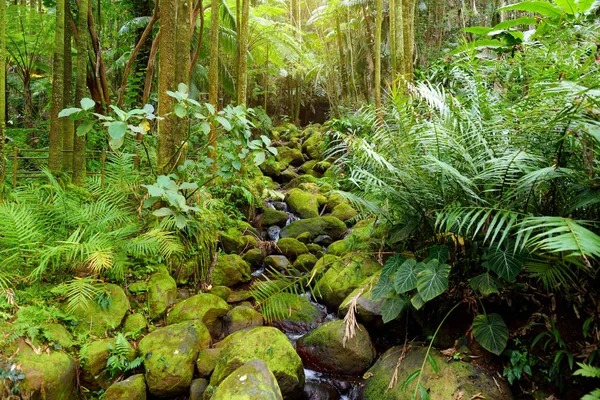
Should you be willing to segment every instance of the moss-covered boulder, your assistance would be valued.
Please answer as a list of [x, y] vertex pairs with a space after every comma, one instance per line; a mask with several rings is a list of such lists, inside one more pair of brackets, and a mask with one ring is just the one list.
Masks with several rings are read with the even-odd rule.
[[[90, 390], [105, 389], [109, 387], [114, 379], [106, 369], [107, 361], [111, 354], [111, 351], [116, 349], [116, 338], [112, 338], [94, 341], [83, 346], [80, 352], [81, 366], [82, 373], [80, 378], [83, 386]], [[136, 352], [129, 342], [121, 343], [127, 347], [127, 358], [130, 362], [135, 358]]]
[[278, 293], [271, 297], [272, 304], [286, 308], [283, 312], [278, 313], [272, 319], [271, 323], [285, 332], [297, 334], [303, 334], [318, 326], [324, 319], [326, 315], [324, 311], [320, 309], [308, 300], [305, 296], [289, 293]]
[[[427, 389], [431, 399], [462, 399], [483, 398], [491, 400], [508, 400], [513, 399], [509, 387], [500, 379], [494, 380], [491, 374], [472, 364], [460, 361], [447, 362], [436, 349], [431, 349], [430, 354], [437, 367], [438, 371], [434, 371], [430, 362], [424, 362], [425, 367], [420, 377], [422, 386]], [[403, 346], [397, 346], [390, 349], [383, 354], [368, 372], [369, 378], [365, 381], [364, 398], [368, 400], [410, 400], [414, 389], [415, 382], [409, 385], [407, 390], [403, 389], [402, 384], [410, 375], [421, 368], [426, 354], [426, 349], [421, 347], [411, 348], [406, 354], [401, 364], [397, 363], [403, 352]], [[397, 383], [392, 389], [388, 390], [388, 385], [397, 368]]]
[[227, 300], [228, 303], [237, 303], [252, 299], [253, 295], [252, 291], [248, 290], [240, 290], [236, 291], [232, 291], [228, 297]]
[[63, 400], [70, 400], [76, 397], [76, 362], [72, 357], [65, 353], [59, 352], [55, 352], [36, 354], [29, 348], [25, 348], [24, 351], [18, 353], [16, 357], [16, 361], [25, 377], [20, 383], [19, 387], [22, 395], [31, 396], [26, 398], [34, 399]]
[[377, 283], [381, 275], [381, 270], [372, 276], [366, 279], [353, 291], [347, 296], [341, 304], [338, 311], [338, 315], [343, 318], [347, 313], [351, 303], [358, 294], [359, 296], [356, 302], [356, 310], [355, 315], [360, 322], [367, 324], [373, 324], [381, 321], [381, 307], [386, 298], [382, 297], [374, 300], [371, 295], [372, 290]]
[[210, 294], [216, 295], [217, 296], [226, 301], [232, 292], [232, 291], [233, 290], [226, 286], [220, 286], [216, 285], [218, 286], [213, 286], [210, 290]]
[[113, 384], [107, 389], [102, 400], [146, 400], [147, 396], [146, 395], [147, 390], [145, 380], [143, 374], [136, 374], [122, 381]]
[[310, 254], [312, 254], [318, 259], [322, 258], [325, 254], [322, 246], [312, 243], [306, 245], [309, 250]]
[[260, 169], [264, 175], [273, 179], [277, 181], [281, 174], [281, 172], [287, 168], [287, 164], [279, 163], [277, 160], [272, 162], [266, 162], [260, 165]]
[[312, 240], [311, 235], [309, 232], [304, 232], [302, 233], [295, 238], [302, 243], [306, 244], [306, 245], [310, 244], [311, 240]]
[[279, 330], [273, 327], [258, 327], [247, 330], [238, 331], [226, 338], [221, 345], [222, 349], [210, 382], [211, 386], [217, 386], [234, 371], [249, 361], [257, 359], [264, 360], [275, 376], [284, 396], [293, 393], [301, 393], [304, 382], [304, 372], [302, 362], [288, 338]]
[[144, 315], [140, 313], [135, 313], [128, 316], [125, 321], [123, 328], [123, 332], [132, 334], [137, 333], [144, 331], [147, 327], [147, 321]]
[[366, 328], [360, 324], [356, 327], [354, 336], [344, 341], [346, 330], [345, 322], [340, 320], [325, 323], [301, 338], [296, 343], [296, 349], [306, 367], [322, 372], [354, 375], [362, 373], [372, 365], [376, 356], [376, 352]]
[[244, 329], [263, 325], [263, 318], [261, 314], [252, 307], [248, 305], [240, 305], [232, 309], [225, 315], [224, 320], [226, 333], [229, 334]]
[[[323, 303], [332, 309], [337, 309], [350, 293], [356, 289], [367, 278], [371, 276], [381, 269], [381, 265], [371, 258], [363, 255], [356, 254], [345, 257], [341, 262], [333, 262], [322, 277], [318, 281], [316, 286], [317, 292]], [[320, 266], [318, 261], [314, 268]]]
[[111, 299], [109, 306], [105, 309], [96, 302], [91, 302], [87, 305], [77, 308], [74, 314], [79, 323], [77, 331], [83, 333], [89, 333], [95, 336], [105, 336], [107, 331], [115, 329], [121, 325], [122, 321], [130, 307], [129, 300], [122, 288], [113, 284], [105, 284], [105, 287]]
[[277, 246], [282, 254], [289, 259], [294, 260], [300, 255], [309, 253], [308, 249], [305, 244], [294, 238], [282, 238], [277, 242]]
[[175, 303], [178, 294], [176, 282], [171, 276], [165, 273], [152, 274], [148, 284], [148, 305], [150, 317], [154, 320], [163, 316], [168, 308]]
[[250, 281], [251, 277], [251, 272], [250, 265], [237, 254], [223, 255], [225, 254], [218, 254], [218, 260], [212, 273], [212, 281], [213, 285], [222, 285], [230, 287], [241, 283]]
[[221, 348], [211, 348], [200, 350], [198, 357], [196, 361], [196, 368], [197, 372], [200, 377], [210, 377], [215, 367], [221, 351]]
[[344, 203], [340, 204], [339, 204], [332, 209], [331, 215], [345, 222], [358, 215], [358, 213], [353, 207], [348, 204]]
[[221, 298], [213, 294], [207, 293], [200, 293], [176, 304], [169, 313], [167, 320], [169, 325], [191, 320], [201, 320], [213, 335], [220, 333], [221, 323], [221, 318], [227, 314], [231, 307]]
[[327, 235], [336, 240], [341, 238], [346, 232], [346, 224], [337, 218], [330, 216], [326, 216], [324, 217], [320, 217], [303, 219], [292, 222], [281, 230], [280, 235], [281, 238], [293, 237], [295, 238], [305, 232], [309, 232], [314, 239], [320, 235]]
[[189, 400], [202, 400], [204, 393], [209, 385], [209, 381], [204, 378], [198, 378], [193, 380], [190, 389], [189, 396]]
[[242, 256], [243, 260], [247, 262], [250, 266], [254, 268], [258, 268], [262, 265], [264, 258], [262, 251], [258, 248], [253, 248], [245, 252]]
[[211, 400], [254, 400], [258, 399], [265, 400], [282, 400], [283, 398], [275, 377], [263, 360], [252, 360], [237, 369], [221, 382]]
[[322, 158], [323, 134], [315, 130], [303, 143], [302, 149], [310, 158], [314, 160], [318, 160]]
[[183, 322], [158, 329], [144, 337], [139, 344], [140, 355], [144, 357], [145, 376], [149, 391], [154, 396], [163, 397], [179, 395], [186, 393], [191, 383], [199, 350], [210, 347], [211, 339], [209, 331], [200, 320], [192, 320]]
[[289, 269], [292, 264], [286, 256], [280, 255], [270, 255], [265, 258], [264, 261], [265, 266], [271, 267], [279, 271], [285, 271]]
[[272, 225], [284, 226], [289, 218], [288, 214], [283, 211], [276, 210], [268, 207], [265, 207], [263, 214], [262, 221], [262, 225], [265, 227], [274, 226]]
[[292, 266], [297, 270], [301, 272], [310, 272], [318, 260], [315, 255], [308, 253], [310, 254], [302, 254], [297, 257]]
[[303, 219], [310, 218], [314, 218], [319, 216], [318, 201], [315, 195], [304, 191], [295, 187], [287, 193], [286, 201], [291, 211]]
[[244, 235], [239, 229], [235, 228], [229, 228], [228, 230], [220, 234], [220, 243], [221, 247], [225, 253], [229, 254], [230, 253], [240, 254], [244, 251], [251, 248], [256, 248], [258, 245], [256, 239], [251, 235]]
[[298, 149], [291, 148], [284, 146], [278, 147], [278, 153], [276, 157], [276, 160], [283, 164], [291, 165], [296, 167], [301, 166], [304, 162], [304, 158], [301, 151]]
[[134, 295], [137, 295], [148, 292], [148, 283], [144, 281], [138, 281], [140, 282], [135, 282], [128, 286], [127, 288], [130, 293]]
[[61, 324], [55, 323], [49, 323], [44, 326], [43, 329], [45, 337], [50, 341], [53, 342], [56, 348], [70, 349], [73, 344], [73, 337], [69, 331]]
[[349, 242], [345, 239], [341, 240], [339, 240], [332, 243], [328, 246], [328, 254], [330, 254], [338, 256], [342, 256], [349, 252], [348, 250], [349, 244]]
[[318, 160], [310, 160], [306, 162], [300, 167], [300, 171], [303, 173], [307, 173], [313, 169], [318, 162]]

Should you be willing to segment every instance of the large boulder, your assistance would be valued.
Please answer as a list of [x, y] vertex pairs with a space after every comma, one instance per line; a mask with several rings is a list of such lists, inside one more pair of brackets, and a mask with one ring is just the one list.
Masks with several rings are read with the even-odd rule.
[[245, 261], [252, 267], [256, 268], [260, 268], [264, 260], [264, 256], [262, 252], [259, 248], [252, 248], [254, 249], [250, 249], [244, 253], [242, 257], [244, 261]]
[[146, 318], [143, 314], [139, 313], [135, 313], [128, 316], [125, 321], [123, 328], [123, 333], [129, 333], [135, 336], [139, 334], [146, 329], [148, 324]]
[[[82, 368], [81, 381], [83, 386], [91, 390], [105, 389], [109, 387], [114, 379], [106, 369], [107, 361], [111, 355], [111, 351], [116, 349], [116, 338], [111, 338], [91, 342], [82, 347], [80, 353]], [[127, 356], [128, 361], [132, 361], [136, 357], [136, 352], [129, 342], [122, 337], [123, 341], [119, 344], [127, 347]]]
[[250, 265], [237, 254], [224, 255], [219, 253], [218, 260], [212, 273], [212, 284], [215, 285], [234, 286], [240, 283], [251, 281], [251, 272]]
[[84, 306], [77, 308], [73, 313], [79, 322], [77, 331], [81, 333], [87, 332], [95, 336], [106, 336], [107, 331], [118, 328], [130, 307], [129, 299], [121, 287], [113, 284], [105, 284], [105, 288], [111, 300], [109, 305], [105, 308], [94, 301]]
[[336, 217], [345, 222], [345, 221], [349, 220], [359, 214], [358, 213], [353, 207], [352, 208], [349, 204], [341, 203], [334, 207], [331, 213], [332, 216]]
[[340, 306], [338, 311], [339, 317], [344, 317], [347, 313], [350, 306], [356, 296], [359, 296], [356, 300], [356, 309], [355, 314], [358, 320], [363, 323], [368, 324], [376, 323], [381, 321], [381, 313], [382, 305], [385, 300], [385, 296], [374, 300], [371, 295], [372, 290], [377, 283], [382, 273], [378, 272], [366, 279], [353, 291], [346, 297]]
[[192, 320], [183, 322], [158, 329], [144, 337], [139, 344], [140, 355], [144, 357], [145, 376], [149, 391], [153, 396], [162, 397], [181, 395], [187, 392], [193, 378], [195, 364], [200, 350], [209, 347], [211, 343], [211, 337], [209, 331], [200, 320]]
[[214, 334], [221, 331], [221, 318], [227, 314], [231, 307], [221, 298], [213, 294], [207, 293], [200, 293], [176, 304], [169, 313], [167, 320], [169, 325], [185, 321], [194, 320], [201, 320], [208, 329]]
[[271, 297], [272, 304], [277, 305], [282, 305], [286, 309], [282, 312], [280, 312], [272, 318], [272, 324], [277, 327], [288, 333], [303, 334], [318, 326], [324, 319], [326, 314], [311, 302], [304, 296], [290, 293], [280, 292]]
[[263, 325], [263, 316], [251, 306], [248, 303], [237, 306], [230, 310], [224, 318], [225, 328], [226, 333], [229, 334], [244, 329]]
[[289, 206], [291, 211], [303, 219], [310, 218], [314, 218], [319, 216], [319, 210], [318, 208], [319, 204], [317, 198], [314, 194], [306, 192], [298, 188], [294, 188], [287, 193], [286, 201]]
[[375, 360], [376, 352], [366, 328], [359, 324], [355, 329], [354, 336], [345, 340], [346, 334], [346, 327], [343, 319], [326, 323], [299, 339], [296, 344], [296, 349], [306, 367], [322, 372], [353, 375], [360, 374], [370, 367]]
[[303, 254], [297, 257], [296, 261], [294, 261], [293, 266], [295, 269], [301, 272], [310, 272], [318, 260], [318, 259], [315, 255], [308, 253], [310, 254]]
[[299, 149], [295, 149], [284, 146], [278, 147], [278, 153], [276, 157], [277, 161], [283, 164], [291, 165], [297, 167], [304, 163], [304, 158], [301, 151]]
[[303, 142], [302, 148], [305, 153], [313, 160], [317, 160], [322, 158], [322, 151], [323, 137], [322, 133], [315, 129], [310, 136]]
[[147, 391], [145, 380], [143, 374], [136, 374], [122, 381], [113, 384], [107, 389], [102, 400], [146, 400], [146, 389]]
[[[431, 399], [467, 399], [484, 398], [490, 400], [508, 400], [513, 399], [509, 388], [502, 379], [494, 379], [491, 374], [472, 364], [460, 361], [447, 362], [436, 349], [432, 349], [429, 354], [432, 361], [423, 362], [426, 355], [427, 349], [422, 347], [411, 348], [406, 354], [401, 363], [397, 362], [403, 353], [403, 346], [396, 346], [385, 352], [367, 373], [371, 377], [366, 380], [364, 392], [364, 399], [371, 400], [410, 400], [415, 388], [416, 382], [409, 384], [407, 389], [403, 389], [402, 384], [412, 374], [420, 369], [423, 364], [425, 367], [420, 377], [422, 386], [427, 389]], [[389, 381], [397, 374], [396, 386], [388, 390]], [[437, 366], [437, 371], [433, 371], [432, 362]]]
[[150, 317], [154, 320], [163, 316], [168, 308], [175, 303], [178, 294], [176, 282], [171, 276], [165, 273], [156, 273], [151, 276], [148, 285], [148, 304]]
[[240, 254], [245, 250], [251, 248], [257, 248], [257, 241], [253, 236], [249, 235], [244, 235], [239, 229], [235, 228], [229, 228], [226, 232], [222, 232], [220, 236], [220, 243], [222, 248], [225, 253], [231, 253]]
[[73, 337], [69, 331], [61, 324], [55, 323], [47, 323], [43, 328], [44, 334], [47, 339], [53, 344], [54, 348], [61, 349], [69, 349], [73, 344]]
[[301, 392], [304, 384], [304, 372], [302, 362], [288, 338], [279, 330], [273, 327], [257, 327], [246, 330], [238, 331], [224, 339], [219, 345], [222, 349], [210, 382], [211, 386], [217, 386], [234, 371], [249, 361], [257, 359], [264, 360], [275, 376], [284, 396], [290, 394]]
[[346, 224], [336, 217], [326, 216], [324, 217], [320, 217], [303, 219], [292, 222], [281, 230], [280, 235], [281, 238], [296, 237], [305, 232], [309, 232], [312, 238], [315, 238], [321, 235], [327, 235], [336, 240], [341, 238], [346, 232]]
[[[346, 256], [342, 261], [336, 260], [330, 264], [324, 275], [318, 280], [315, 288], [317, 296], [331, 309], [337, 309], [350, 293], [351, 293], [367, 278], [382, 269], [381, 265], [371, 258], [363, 255], [355, 254]], [[313, 270], [319, 266], [319, 261], [315, 266]]]
[[294, 238], [282, 238], [277, 242], [277, 246], [282, 254], [289, 259], [294, 260], [300, 255], [309, 253], [309, 251], [305, 244]]
[[263, 360], [252, 360], [237, 369], [221, 382], [211, 400], [282, 400], [283, 398], [275, 377]]
[[287, 213], [283, 211], [276, 210], [268, 207], [264, 209], [262, 220], [262, 225], [265, 227], [273, 226], [274, 225], [285, 226], [286, 223], [289, 217]]
[[55, 352], [36, 354], [29, 348], [24, 348], [24, 350], [17, 355], [16, 361], [25, 377], [20, 383], [19, 387], [22, 394], [30, 397], [23, 398], [57, 400], [72, 400], [76, 395], [76, 380], [76, 362], [72, 357], [65, 353], [59, 352]]

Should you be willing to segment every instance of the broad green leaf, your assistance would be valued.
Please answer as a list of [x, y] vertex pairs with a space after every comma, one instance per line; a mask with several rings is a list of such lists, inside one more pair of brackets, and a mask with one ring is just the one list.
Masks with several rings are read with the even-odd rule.
[[558, 6], [569, 15], [575, 15], [577, 12], [577, 5], [576, 5], [574, 0], [554, 0], [554, 3]]
[[146, 188], [147, 189], [150, 196], [155, 197], [160, 197], [164, 194], [164, 190], [161, 188], [157, 186], [153, 185], [141, 185], [141, 186]]
[[177, 213], [179, 214], [175, 214], [175, 220], [177, 228], [182, 229], [186, 226], [187, 220], [187, 219], [184, 215]]
[[210, 132], [210, 124], [208, 121], [204, 121], [200, 124], [200, 128], [199, 128], [202, 133], [206, 135]]
[[240, 171], [242, 166], [241, 161], [237, 160], [236, 160], [231, 163], [232, 167], [238, 171]]
[[411, 303], [416, 310], [419, 310], [425, 303], [425, 302], [419, 293], [417, 292], [411, 299]]
[[186, 94], [188, 93], [188, 89], [187, 85], [183, 83], [179, 83], [178, 86], [178, 92], [183, 93], [181, 94]]
[[118, 118], [122, 121], [126, 121], [127, 117], [127, 114], [117, 106], [111, 105], [112, 110], [117, 114]]
[[587, 12], [590, 11], [595, 3], [595, 0], [576, 0], [577, 11], [582, 14]]
[[472, 27], [467, 27], [462, 29], [463, 32], [476, 34], [481, 35], [486, 35], [493, 29], [489, 27], [478, 26], [474, 26]]
[[419, 382], [418, 389], [421, 400], [430, 400], [430, 398], [429, 393], [428, 393], [426, 388], [420, 383]]
[[108, 127], [108, 132], [110, 136], [113, 140], [116, 140], [120, 138], [122, 139], [123, 138], [125, 134], [127, 129], [127, 125], [125, 122], [121, 121], [112, 121]]
[[575, 375], [592, 378], [600, 378], [600, 368], [592, 366], [588, 364], [577, 362], [577, 366], [578, 365], [580, 369], [577, 370], [572, 374]]
[[161, 217], [172, 215], [173, 215], [173, 211], [171, 209], [164, 207], [154, 211], [153, 214], [154, 216]]
[[270, 146], [272, 142], [270, 138], [264, 135], [261, 135], [261, 138], [263, 142], [266, 146]]
[[490, 29], [496, 30], [512, 28], [516, 26], [523, 25], [530, 25], [535, 24], [537, 23], [537, 19], [532, 17], [520, 17], [522, 18], [513, 19], [504, 21], [496, 25], [492, 28]]
[[452, 54], [458, 54], [467, 51], [479, 48], [494, 48], [503, 47], [506, 45], [499, 40], [495, 39], [483, 39], [479, 40], [476, 40], [465, 45], [459, 47], [452, 52]]
[[198, 187], [197, 183], [183, 182], [179, 187], [180, 190], [194, 190], [198, 188]]
[[95, 101], [89, 98], [82, 98], [80, 102], [81, 108], [86, 111], [92, 109], [95, 105], [96, 104]]
[[217, 116], [216, 118], [218, 122], [222, 125], [225, 130], [230, 131], [232, 128], [232, 126], [230, 122], [225, 118], [221, 116]]
[[[417, 286], [417, 275], [422, 270], [423, 264], [421, 263], [417, 263], [415, 259], [410, 258], [403, 261], [396, 261], [396, 263], [401, 263], [395, 268], [394, 279], [394, 288], [399, 293], [403, 293], [415, 289]], [[385, 263], [393, 262], [393, 256]]]
[[257, 166], [261, 165], [265, 160], [265, 153], [261, 151], [262, 152], [257, 152], [254, 157], [254, 164]]
[[212, 104], [208, 103], [205, 103], [205, 106], [211, 115], [214, 115], [215, 113], [215, 108]]
[[404, 311], [408, 304], [407, 298], [403, 296], [394, 295], [395, 296], [388, 298], [383, 302], [381, 310], [383, 322], [387, 323], [395, 319]]
[[506, 250], [498, 248], [490, 248], [488, 252], [487, 267], [493, 271], [501, 277], [509, 282], [513, 282], [521, 270], [523, 265], [523, 260], [520, 254], [516, 254], [511, 250]]
[[475, 317], [472, 329], [475, 338], [482, 347], [494, 354], [499, 355], [503, 352], [507, 344], [509, 333], [504, 321], [500, 315], [495, 313], [490, 315], [481, 314]]
[[441, 245], [439, 246], [434, 246], [430, 248], [428, 256], [423, 262], [426, 263], [434, 259], [437, 259], [440, 263], [444, 263], [448, 260], [449, 254], [449, 250], [447, 246], [445, 245]]
[[187, 115], [187, 111], [184, 105], [177, 103], [174, 106], [174, 110], [177, 117], [182, 118], [183, 118]]
[[117, 150], [123, 145], [124, 141], [124, 136], [120, 136], [122, 137], [115, 138], [111, 138], [109, 139], [109, 143], [110, 147], [114, 150]]
[[562, 10], [548, 2], [538, 1], [527, 1], [525, 2], [517, 3], [499, 8], [498, 11], [505, 11], [516, 10], [537, 13], [545, 16], [554, 17], [560, 17], [562, 13]]
[[498, 287], [498, 283], [495, 278], [488, 273], [484, 273], [482, 274], [470, 279], [469, 282], [472, 288], [476, 291], [480, 293], [484, 296], [487, 296], [493, 293], [499, 294]]
[[448, 278], [451, 266], [444, 264], [440, 264], [438, 260], [434, 259], [425, 265], [422, 271], [418, 272], [417, 289], [424, 302], [426, 302], [436, 297], [444, 292], [448, 286]]
[[377, 300], [388, 295], [394, 290], [393, 281], [389, 276], [385, 276], [382, 274], [378, 282], [371, 291], [371, 300]]
[[79, 136], [85, 136], [92, 129], [94, 125], [94, 121], [92, 120], [85, 120], [78, 126], [76, 132], [78, 137]]
[[267, 146], [267, 149], [271, 154], [276, 155], [278, 154], [278, 152], [277, 148], [271, 146]]
[[67, 117], [82, 111], [82, 109], [78, 108], [68, 108], [61, 110], [58, 115], [59, 118]]

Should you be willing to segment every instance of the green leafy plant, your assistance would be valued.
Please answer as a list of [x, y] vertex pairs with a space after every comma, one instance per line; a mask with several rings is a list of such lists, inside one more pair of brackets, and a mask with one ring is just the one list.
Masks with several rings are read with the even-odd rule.
[[505, 354], [509, 356], [509, 360], [510, 364], [505, 367], [503, 371], [503, 376], [507, 378], [508, 381], [511, 385], [517, 381], [519, 381], [526, 375], [532, 376], [532, 366], [534, 365], [534, 361], [526, 350], [518, 351], [520, 350], [506, 350]]
[[[600, 368], [592, 366], [588, 364], [578, 362], [577, 365], [580, 367], [574, 373], [574, 375], [590, 378], [596, 378], [596, 379], [600, 378]], [[591, 392], [583, 396], [580, 400], [596, 400], [600, 399], [600, 389], [596, 389]]]
[[142, 365], [144, 359], [143, 357], [139, 357], [131, 359], [131, 347], [125, 336], [119, 333], [115, 339], [115, 344], [110, 346], [110, 350], [105, 369], [112, 378], [121, 376], [130, 371], [134, 370]]

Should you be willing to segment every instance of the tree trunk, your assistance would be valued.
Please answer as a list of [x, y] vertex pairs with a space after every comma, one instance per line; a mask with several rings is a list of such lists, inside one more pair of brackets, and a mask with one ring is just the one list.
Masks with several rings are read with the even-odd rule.
[[[64, 85], [63, 108], [72, 107], [73, 103], [72, 82], [73, 84], [73, 68], [71, 45], [72, 37], [71, 24], [66, 22], [70, 21], [70, 8], [69, 3], [66, 3], [65, 18], [64, 51]], [[73, 161], [74, 133], [74, 122], [69, 118], [62, 118], [63, 155], [62, 164], [62, 168], [64, 172], [70, 172], [73, 168]]]
[[53, 66], [53, 79], [50, 134], [49, 141], [49, 152], [48, 166], [51, 172], [60, 172], [62, 164], [62, 121], [57, 117], [63, 106], [64, 86], [64, 65], [65, 11], [65, 0], [56, 0], [56, 17], [55, 40]]
[[6, 2], [2, 0], [0, 3], [0, 199], [2, 196], [6, 173], [6, 159], [4, 156], [4, 146], [6, 134], [5, 130], [6, 126], [6, 102], [5, 91], [6, 69]]
[[238, 29], [239, 32], [238, 37], [239, 48], [238, 61], [237, 82], [238, 86], [237, 91], [237, 105], [246, 105], [247, 97], [247, 62], [248, 40], [248, 30], [249, 8], [249, 4], [250, 0], [241, 0], [242, 6], [240, 17], [240, 25]]
[[[191, 5], [189, 0], [178, 0], [176, 42], [175, 86], [176, 87], [180, 82], [189, 85], [189, 75], [191, 40], [190, 32], [191, 12]], [[173, 133], [173, 159], [171, 165], [181, 165], [185, 160], [185, 150], [186, 148], [189, 118], [175, 118], [175, 129]]]
[[[216, 110], [218, 106], [219, 80], [219, 10], [220, 0], [212, 0], [211, 5], [211, 17], [210, 40], [209, 82], [209, 102]], [[213, 123], [210, 130], [208, 140], [209, 149], [208, 152], [208, 157], [213, 160], [213, 171], [216, 171], [217, 153], [217, 126]]]
[[336, 35], [338, 51], [339, 55], [339, 66], [340, 80], [342, 92], [342, 98], [348, 97], [347, 96], [348, 80], [348, 76], [346, 72], [346, 62], [343, 45], [343, 38], [339, 16], [337, 13], [335, 18], [337, 35]]
[[[77, 69], [75, 93], [76, 104], [79, 104], [82, 98], [85, 97], [86, 87], [88, 52], [88, 42], [89, 38], [88, 33], [88, 0], [79, 0], [77, 51]], [[85, 155], [87, 140], [86, 135], [80, 136], [75, 133], [74, 138], [73, 169], [73, 183], [80, 186], [84, 183], [86, 175], [86, 159]]]
[[375, 89], [375, 104], [377, 108], [381, 107], [381, 39], [382, 33], [383, 11], [383, 0], [377, 0], [376, 5], [376, 20], [375, 25], [376, 29], [375, 34], [375, 83], [374, 81]]

